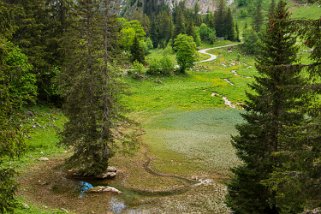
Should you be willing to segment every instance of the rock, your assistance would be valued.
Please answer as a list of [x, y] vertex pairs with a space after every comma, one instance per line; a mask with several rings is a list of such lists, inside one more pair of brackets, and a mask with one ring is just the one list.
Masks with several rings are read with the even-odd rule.
[[30, 209], [30, 206], [28, 204], [24, 203], [22, 203], [23, 210], [24, 209]]
[[31, 111], [27, 111], [26, 114], [28, 117], [34, 117], [34, 113]]
[[117, 172], [117, 168], [113, 166], [108, 166], [107, 171], [108, 172]]
[[230, 72], [237, 76], [238, 75], [236, 70], [233, 70]]
[[164, 84], [163, 83], [161, 80], [157, 79], [153, 82], [160, 84]]
[[302, 213], [304, 214], [321, 214], [321, 208], [316, 208], [312, 210], [309, 210]]
[[101, 179], [112, 179], [116, 177], [117, 173], [115, 172], [108, 172], [108, 171], [105, 173], [103, 173], [97, 176], [96, 177], [96, 178]]
[[37, 160], [42, 161], [49, 161], [49, 158], [45, 157], [41, 157]]
[[122, 192], [117, 189], [113, 187], [107, 186], [96, 186], [92, 188], [87, 191], [87, 192], [92, 193], [98, 193], [109, 192], [113, 193], [122, 194], [120, 193]]
[[214, 92], [210, 95], [213, 97], [218, 96], [218, 94]]

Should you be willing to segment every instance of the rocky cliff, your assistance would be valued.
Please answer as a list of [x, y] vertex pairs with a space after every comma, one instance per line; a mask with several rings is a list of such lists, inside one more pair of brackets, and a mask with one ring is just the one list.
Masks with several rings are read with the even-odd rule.
[[[126, 0], [121, 0], [123, 1], [122, 6], [124, 14], [125, 13], [131, 13], [136, 10], [140, 10], [142, 9], [152, 1], [158, 5], [160, 5], [164, 4], [168, 5], [171, 10], [173, 9], [176, 4], [177, 6], [179, 2], [184, 1], [182, 0]], [[200, 13], [203, 14], [207, 13], [208, 11], [212, 12], [215, 11], [218, 1], [219, 0], [185, 0], [185, 6], [188, 8], [194, 8], [196, 4], [198, 4]], [[231, 0], [228, 0], [227, 3], [231, 2]]]

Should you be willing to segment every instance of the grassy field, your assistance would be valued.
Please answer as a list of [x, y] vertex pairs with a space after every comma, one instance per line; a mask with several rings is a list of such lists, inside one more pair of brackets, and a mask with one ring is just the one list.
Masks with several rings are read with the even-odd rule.
[[292, 2], [290, 2], [289, 7], [289, 9], [292, 14], [292, 16], [291, 17], [295, 19], [319, 19], [321, 16], [321, 4], [316, 3], [314, 4], [309, 4], [299, 5]]
[[[232, 52], [224, 50], [212, 51], [219, 56], [217, 61], [197, 65], [194, 71], [190, 71], [185, 75], [166, 77], [148, 77], [142, 80], [135, 80], [125, 76], [124, 82], [128, 83], [130, 94], [123, 97], [122, 101], [131, 112], [128, 116], [140, 122], [145, 133], [140, 140], [148, 148], [148, 154], [152, 159], [150, 167], [157, 172], [170, 174], [190, 179], [196, 177], [216, 180], [211, 186], [203, 186], [181, 195], [174, 194], [170, 196], [145, 196], [131, 192], [127, 189], [139, 189], [152, 192], [157, 191], [165, 191], [182, 185], [181, 181], [176, 179], [156, 176], [146, 172], [143, 167], [145, 161], [143, 149], [133, 156], [117, 155], [111, 160], [111, 164], [115, 165], [123, 172], [113, 185], [118, 187], [125, 192], [121, 198], [133, 210], [140, 210], [159, 212], [182, 212], [190, 210], [214, 213], [226, 213], [227, 209], [224, 204], [225, 187], [223, 183], [230, 174], [228, 169], [239, 163], [230, 142], [230, 134], [236, 134], [234, 125], [243, 121], [239, 114], [242, 108], [232, 109], [225, 105], [221, 96], [226, 96], [234, 103], [241, 103], [245, 98], [246, 85], [251, 79], [231, 73], [233, 69], [243, 75], [253, 76], [255, 72], [245, 69], [253, 63], [250, 58], [240, 58], [235, 48]], [[44, 170], [52, 170], [48, 172], [54, 175], [57, 168], [38, 161], [39, 157], [48, 157], [53, 161], [57, 159], [59, 163], [67, 155], [64, 149], [57, 147], [58, 138], [57, 133], [61, 128], [66, 119], [59, 110], [43, 107], [35, 107], [30, 109], [34, 114], [26, 124], [31, 130], [30, 135], [27, 141], [28, 151], [20, 160], [10, 163], [19, 166], [19, 170], [23, 177], [23, 185], [19, 202], [28, 204], [28, 208], [22, 205], [15, 213], [65, 213], [60, 208], [65, 206], [69, 210], [77, 210], [76, 204], [70, 205], [64, 205], [61, 200], [73, 200], [73, 203], [84, 203], [77, 199], [69, 199], [64, 196], [55, 193], [51, 196], [36, 200], [38, 188], [47, 190], [47, 186], [39, 187], [38, 180], [44, 179], [28, 170], [32, 165], [37, 169], [44, 165]], [[154, 58], [167, 54], [174, 60], [173, 52], [166, 50], [154, 50], [149, 57]], [[98, 206], [99, 200], [86, 199], [91, 207]], [[57, 197], [63, 198], [54, 203], [53, 200]], [[229, 79], [234, 85], [230, 85], [225, 79]], [[23, 197], [28, 189], [28, 198]], [[213, 92], [221, 95], [213, 97]], [[223, 45], [227, 42], [221, 42], [217, 45]], [[84, 209], [81, 213], [88, 213]], [[226, 67], [220, 65], [226, 63]], [[183, 200], [186, 196], [189, 200]]]

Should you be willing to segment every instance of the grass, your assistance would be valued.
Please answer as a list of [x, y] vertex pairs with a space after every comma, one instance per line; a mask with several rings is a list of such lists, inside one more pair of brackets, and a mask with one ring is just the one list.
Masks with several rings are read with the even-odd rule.
[[[240, 110], [233, 110], [225, 106], [221, 96], [212, 96], [213, 92], [226, 96], [234, 103], [243, 102], [245, 98], [244, 92], [247, 88], [247, 84], [253, 80], [234, 75], [230, 70], [235, 69], [239, 74], [252, 76], [256, 74], [249, 66], [253, 64], [253, 60], [248, 57], [239, 57], [236, 49], [230, 52], [226, 49], [212, 51], [219, 56], [217, 61], [197, 65], [194, 71], [190, 71], [185, 75], [181, 75], [166, 77], [151, 77], [141, 80], [135, 80], [128, 77], [123, 78], [129, 87], [131, 94], [123, 96], [122, 101], [131, 111], [129, 116], [140, 121], [146, 133], [141, 140], [148, 146], [149, 154], [153, 159], [151, 166], [155, 171], [183, 176], [190, 178], [194, 176], [209, 178], [225, 179], [229, 174], [229, 168], [239, 163], [230, 142], [230, 134], [236, 134], [234, 125], [243, 121], [239, 115]], [[35, 116], [29, 118], [26, 125], [31, 129], [30, 137], [27, 141], [28, 149], [26, 155], [14, 163], [20, 166], [19, 170], [23, 173], [25, 169], [36, 163], [38, 158], [44, 156], [53, 159], [55, 155], [64, 154], [64, 149], [57, 147], [58, 138], [57, 133], [67, 120], [59, 110], [45, 107], [36, 107], [31, 109]], [[162, 178], [148, 174], [141, 168], [145, 161], [143, 154], [139, 153], [134, 156], [118, 156], [110, 160], [112, 164], [124, 170], [126, 177], [121, 184], [128, 188], [135, 188], [147, 190], [162, 190], [181, 185], [179, 181], [171, 178]], [[203, 204], [199, 204], [197, 210], [216, 210], [224, 206], [222, 196], [208, 197], [212, 194], [206, 190], [201, 189], [191, 197], [191, 201], [203, 194], [203, 200], [213, 201]], [[146, 201], [150, 203], [166, 202], [172, 206], [176, 205], [168, 202], [168, 197], [157, 198], [149, 197], [143, 199], [129, 192], [124, 198], [129, 204], [140, 205]], [[64, 211], [53, 210], [31, 205], [29, 209], [17, 209], [16, 213], [60, 213]], [[167, 54], [174, 60], [174, 53], [166, 48], [165, 50], [153, 50], [147, 59], [157, 58]], [[236, 85], [232, 86], [223, 79], [228, 79]], [[223, 41], [216, 46], [227, 44]], [[190, 202], [188, 206], [192, 207], [194, 202]], [[178, 200], [182, 199], [177, 196], [173, 196]], [[24, 197], [19, 200], [24, 203]], [[169, 209], [163, 206], [162, 210]], [[226, 67], [220, 65], [226, 63]], [[157, 206], [162, 207], [159, 203]]]
[[[29, 108], [29, 111], [33, 112], [34, 116], [29, 116], [25, 124], [26, 128], [30, 130], [29, 135], [26, 140], [26, 144], [27, 148], [26, 152], [23, 156], [18, 159], [9, 161], [8, 164], [16, 168], [20, 174], [27, 170], [30, 166], [38, 162], [38, 158], [43, 157], [50, 157], [58, 155], [64, 152], [63, 148], [56, 146], [59, 140], [57, 132], [62, 129], [63, 124], [66, 122], [66, 118], [63, 115], [59, 109], [52, 108], [41, 106]], [[58, 210], [52, 210], [35, 206], [30, 204], [25, 208], [21, 205], [26, 203], [23, 197], [19, 197], [18, 200], [21, 206], [15, 210], [15, 213], [20, 214], [30, 213], [31, 214], [54, 214], [65, 213], [64, 211]]]
[[[221, 97], [211, 95], [215, 93], [225, 96], [234, 103], [242, 103], [246, 99], [245, 92], [253, 78], [245, 78], [254, 76], [256, 72], [253, 66], [255, 60], [248, 56], [241, 56], [237, 48], [225, 48], [208, 51], [219, 56], [216, 61], [198, 64], [195, 68], [198, 72], [190, 71], [185, 75], [166, 77], [152, 77], [139, 81], [128, 78], [126, 80], [131, 89], [131, 95], [124, 98], [124, 102], [137, 118], [141, 118], [146, 134], [143, 141], [148, 144], [155, 159], [153, 166], [159, 171], [189, 176], [196, 173], [200, 173], [205, 168], [209, 171], [227, 176], [230, 167], [238, 163], [235, 152], [230, 143], [230, 135], [235, 133], [234, 125], [242, 121], [239, 115], [239, 110], [232, 110], [226, 107]], [[231, 70], [236, 70], [239, 75], [232, 74]], [[230, 85], [225, 79], [230, 80], [234, 85]], [[230, 42], [223, 42], [219, 45], [227, 44]]]
[[291, 15], [292, 18], [295, 19], [319, 19], [321, 16], [321, 5], [317, 3], [313, 4], [308, 4], [300, 5], [291, 3], [289, 9], [292, 14]]

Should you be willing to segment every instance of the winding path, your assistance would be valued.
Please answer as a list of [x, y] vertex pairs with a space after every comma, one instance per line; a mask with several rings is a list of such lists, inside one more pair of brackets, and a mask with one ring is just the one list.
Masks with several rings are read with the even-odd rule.
[[219, 46], [211, 48], [204, 49], [197, 51], [202, 54], [208, 55], [211, 57], [208, 59], [197, 62], [200, 63], [201, 63], [213, 61], [217, 59], [217, 56], [213, 54], [207, 53], [207, 51], [215, 49], [218, 49], [227, 47], [231, 47], [239, 45], [240, 44], [228, 44], [230, 45]]

